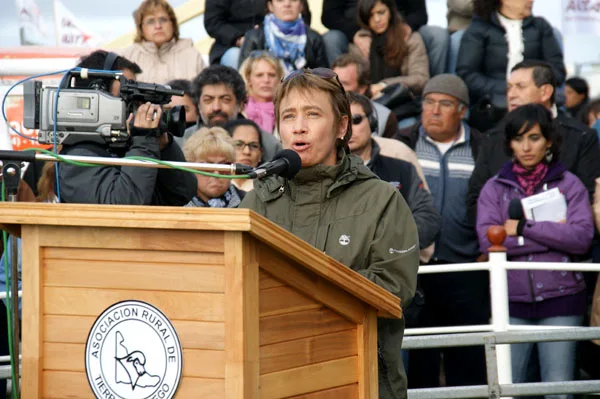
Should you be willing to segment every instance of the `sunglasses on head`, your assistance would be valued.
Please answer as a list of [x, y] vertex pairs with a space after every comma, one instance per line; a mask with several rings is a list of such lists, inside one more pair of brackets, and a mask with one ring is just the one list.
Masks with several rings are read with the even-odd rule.
[[309, 74], [314, 75], [327, 80], [334, 79], [345, 94], [345, 91], [341, 82], [337, 74], [333, 70], [326, 68], [318, 67], [320, 68], [308, 69], [303, 69], [295, 70], [289, 73], [289, 74], [282, 78], [281, 83], [287, 82], [295, 77], [305, 74]]
[[258, 58], [264, 55], [267, 55], [273, 58], [277, 58], [274, 54], [269, 51], [265, 50], [252, 50], [254, 51], [250, 52], [247, 58]]

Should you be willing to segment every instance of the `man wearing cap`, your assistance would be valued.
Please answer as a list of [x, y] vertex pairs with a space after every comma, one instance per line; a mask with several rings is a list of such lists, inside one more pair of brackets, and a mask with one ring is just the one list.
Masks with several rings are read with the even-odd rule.
[[[473, 170], [482, 135], [463, 121], [469, 102], [468, 88], [462, 80], [454, 75], [444, 74], [433, 77], [427, 84], [422, 95], [422, 122], [410, 128], [400, 131], [396, 137], [415, 150], [437, 209], [442, 218], [441, 231], [435, 244], [435, 252], [429, 264], [449, 264], [475, 262], [480, 253], [474, 228], [467, 223], [467, 213], [466, 198], [470, 176]], [[487, 272], [458, 272], [452, 273], [421, 275], [420, 282], [426, 301], [419, 315], [419, 327], [489, 324], [489, 286]], [[412, 351], [409, 358], [408, 375], [409, 388], [439, 387], [440, 357], [442, 352], [447, 386], [486, 384], [484, 351], [482, 347], [466, 347]]]

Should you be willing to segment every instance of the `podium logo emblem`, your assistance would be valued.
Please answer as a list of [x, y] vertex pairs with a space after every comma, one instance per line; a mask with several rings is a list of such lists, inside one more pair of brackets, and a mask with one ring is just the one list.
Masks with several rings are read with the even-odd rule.
[[182, 351], [180, 341], [172, 324], [162, 312], [150, 304], [139, 301], [125, 301], [114, 304], [103, 312], [97, 319], [91, 329], [87, 340], [85, 354], [86, 372], [89, 384], [96, 397], [134, 399], [149, 399], [153, 398], [170, 399], [174, 397], [180, 382], [182, 373]]

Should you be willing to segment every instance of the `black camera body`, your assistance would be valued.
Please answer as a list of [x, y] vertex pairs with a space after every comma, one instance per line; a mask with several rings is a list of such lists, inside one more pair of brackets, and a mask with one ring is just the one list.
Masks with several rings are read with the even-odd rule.
[[[120, 78], [120, 92], [118, 97], [112, 96], [103, 85], [94, 85], [82, 88], [60, 87], [43, 87], [40, 81], [27, 81], [24, 85], [24, 127], [31, 129], [39, 129], [38, 139], [41, 144], [61, 144], [70, 145], [84, 141], [107, 145], [117, 148], [127, 147], [130, 139], [127, 128], [127, 119], [130, 113], [134, 113], [141, 104], [148, 102], [155, 104], [164, 105], [169, 103], [172, 95], [183, 96], [183, 90], [174, 90], [165, 85], [138, 82], [126, 79], [120, 72], [88, 72], [89, 78], [97, 77], [101, 80]], [[186, 129], [184, 107], [177, 106], [162, 114], [158, 130], [159, 134], [167, 131], [175, 136], [182, 137]], [[81, 75], [81, 71], [73, 71], [63, 80], [69, 82], [73, 77]], [[54, 110], [57, 91], [58, 95], [55, 118]], [[56, 127], [56, 137], [53, 133]]]

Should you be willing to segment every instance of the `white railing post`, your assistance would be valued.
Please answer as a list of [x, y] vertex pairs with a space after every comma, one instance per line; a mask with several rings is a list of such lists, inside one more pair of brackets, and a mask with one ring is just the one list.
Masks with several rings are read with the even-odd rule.
[[[506, 237], [506, 232], [502, 226], [492, 226], [488, 231], [488, 238], [492, 245], [489, 250], [491, 312], [492, 318], [492, 327], [494, 332], [504, 332], [508, 331], [509, 321], [508, 293], [506, 248], [502, 246], [503, 242]], [[500, 384], [512, 384], [512, 375], [510, 345], [499, 345], [496, 347], [497, 355], [498, 378]]]

